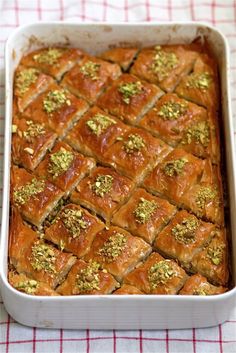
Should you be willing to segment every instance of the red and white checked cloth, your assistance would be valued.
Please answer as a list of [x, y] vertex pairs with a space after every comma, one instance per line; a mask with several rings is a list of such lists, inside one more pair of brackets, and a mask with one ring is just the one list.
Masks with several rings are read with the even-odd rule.
[[[231, 60], [232, 100], [235, 122], [235, 135], [236, 133], [236, 1], [230, 0], [213, 1], [205, 0], [167, 0], [119, 0], [26, 0], [0, 0], [0, 156], [3, 156], [4, 95], [3, 73], [4, 69], [3, 55], [5, 42], [8, 36], [17, 26], [38, 21], [47, 21], [72, 19], [78, 21], [156, 21], [181, 20], [204, 21], [218, 27], [226, 36], [231, 46]], [[13, 321], [6, 312], [0, 297], [0, 353], [104, 353], [183, 353], [236, 353], [236, 307], [227, 322], [214, 328], [181, 330], [135, 331], [103, 331], [81, 330], [74, 331], [70, 330], [50, 330], [30, 328], [25, 327]]]

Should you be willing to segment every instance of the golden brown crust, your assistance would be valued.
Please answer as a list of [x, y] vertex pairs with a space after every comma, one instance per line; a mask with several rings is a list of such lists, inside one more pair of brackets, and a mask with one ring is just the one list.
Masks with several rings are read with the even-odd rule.
[[176, 208], [167, 201], [147, 193], [144, 189], [138, 188], [134, 192], [126, 204], [121, 207], [114, 215], [112, 219], [112, 223], [117, 225], [129, 231], [133, 234], [142, 238], [149, 243], [152, 243], [156, 236], [160, 231], [169, 221], [176, 211]]
[[157, 253], [153, 252], [143, 264], [139, 266], [130, 273], [124, 278], [124, 283], [132, 285], [136, 287], [142, 291], [147, 294], [176, 294], [181, 288], [185, 282], [188, 276], [182, 268], [178, 266], [176, 262], [172, 260], [166, 260], [161, 256]]
[[95, 162], [93, 159], [84, 157], [84, 156], [74, 151], [70, 146], [63, 142], [58, 142], [44, 160], [40, 163], [35, 172], [39, 176], [49, 181], [54, 184], [59, 188], [67, 193], [69, 193], [82, 178], [90, 172], [95, 166]]
[[139, 290], [139, 289], [135, 287], [130, 285], [125, 284], [121, 286], [122, 287], [118, 289], [111, 294], [116, 295], [128, 295], [126, 294], [132, 295], [139, 294], [143, 295], [144, 293]]
[[[73, 125], [88, 108], [88, 105], [83, 99], [77, 98], [71, 94], [68, 90], [64, 90], [63, 87], [54, 84], [49, 87], [49, 89], [42, 94], [33, 101], [26, 109], [23, 114], [27, 119], [31, 119], [35, 122], [44, 123], [47, 127], [56, 132], [59, 136], [63, 137], [66, 133], [69, 128]], [[54, 102], [56, 102], [55, 109], [54, 108]], [[62, 102], [60, 105], [60, 101]]]
[[156, 86], [145, 82], [134, 76], [129, 74], [123, 74], [119, 79], [115, 81], [111, 87], [98, 99], [97, 104], [100, 107], [111, 114], [116, 116], [122, 120], [126, 121], [131, 124], [136, 124], [140, 119], [154, 104], [158, 98], [162, 95], [162, 91]]
[[29, 170], [34, 170], [45, 155], [47, 151], [54, 145], [57, 136], [54, 132], [49, 129], [42, 123], [34, 123], [32, 120], [20, 119], [16, 117], [13, 120], [13, 126], [14, 132], [12, 136], [12, 158], [14, 163], [23, 167]]
[[111, 273], [119, 281], [129, 272], [141, 261], [147, 257], [151, 251], [151, 247], [145, 241], [140, 238], [132, 236], [131, 234], [121, 228], [112, 226], [108, 229], [103, 230], [97, 234], [96, 238], [95, 238], [90, 251], [85, 257], [85, 261], [94, 260], [101, 264], [101, 266]]
[[69, 204], [63, 207], [59, 213], [53, 221], [51, 226], [45, 230], [45, 238], [60, 247], [64, 250], [71, 252], [80, 258], [84, 256], [88, 252], [93, 241], [97, 233], [103, 229], [105, 225], [101, 220], [96, 217], [92, 215], [86, 210], [77, 205]]
[[181, 291], [178, 293], [181, 295], [213, 295], [220, 294], [224, 293], [227, 289], [223, 287], [216, 287], [208, 282], [207, 283], [207, 279], [199, 274], [195, 274], [188, 279], [185, 284]]
[[77, 186], [74, 192], [72, 192], [71, 198], [72, 202], [79, 203], [84, 206], [101, 216], [109, 222], [112, 215], [117, 209], [120, 205], [124, 203], [129, 196], [134, 185], [132, 181], [125, 177], [120, 175], [112, 169], [108, 168], [98, 167], [92, 171], [90, 175], [82, 180]]
[[[65, 281], [57, 288], [57, 292], [63, 295], [84, 295], [88, 294], [92, 295], [99, 294], [110, 294], [115, 288], [119, 286], [118, 282], [114, 278], [113, 276], [106, 271], [100, 269], [98, 264], [98, 270], [94, 271], [94, 273], [85, 273], [86, 269], [91, 266], [92, 262], [88, 263], [82, 260], [78, 260], [74, 265], [68, 275]], [[90, 287], [92, 289], [86, 289]], [[95, 266], [96, 269], [96, 263]]]
[[127, 71], [134, 59], [137, 54], [138, 50], [137, 48], [123, 48], [117, 47], [119, 48], [114, 48], [106, 51], [100, 54], [100, 56], [103, 60], [107, 60], [117, 64], [121, 66], [121, 68], [125, 71]]

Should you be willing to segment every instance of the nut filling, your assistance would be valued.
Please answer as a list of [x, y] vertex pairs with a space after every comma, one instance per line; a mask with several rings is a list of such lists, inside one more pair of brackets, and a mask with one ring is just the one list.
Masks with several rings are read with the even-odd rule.
[[98, 254], [102, 256], [104, 262], [106, 262], [110, 263], [116, 260], [122, 253], [127, 243], [127, 239], [125, 235], [121, 233], [115, 233], [114, 235], [110, 236], [103, 246], [98, 252]]

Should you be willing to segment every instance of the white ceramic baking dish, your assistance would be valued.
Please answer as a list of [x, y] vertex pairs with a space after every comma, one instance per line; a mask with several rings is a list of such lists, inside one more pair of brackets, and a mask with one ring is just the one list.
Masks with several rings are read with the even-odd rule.
[[229, 51], [227, 43], [223, 35], [215, 29], [200, 23], [165, 23], [107, 24], [103, 23], [93, 24], [58, 23], [42, 23], [30, 25], [17, 29], [9, 38], [6, 45], [6, 104], [3, 203], [0, 257], [0, 278], [1, 292], [6, 309], [15, 320], [26, 325], [51, 328], [130, 329], [153, 329], [203, 327], [215, 325], [221, 323], [227, 319], [236, 301], [236, 288], [220, 295], [207, 297], [195, 296], [163, 296], [157, 295], [149, 296], [127, 295], [121, 296], [108, 295], [52, 297], [35, 297], [18, 292], [9, 285], [7, 279], [8, 234], [9, 216], [9, 195], [12, 105], [12, 93], [13, 73], [22, 55], [29, 51], [46, 45], [52, 46], [58, 43], [81, 48], [93, 54], [97, 54], [113, 45], [121, 45], [132, 44], [144, 46], [167, 43], [187, 43], [193, 41], [196, 37], [205, 36], [209, 42], [219, 62], [221, 81], [222, 105], [222, 111], [225, 140], [225, 150], [230, 208], [230, 225], [232, 241], [231, 251], [232, 259], [232, 278], [236, 284], [236, 208], [235, 171], [232, 116], [230, 104], [229, 69]]

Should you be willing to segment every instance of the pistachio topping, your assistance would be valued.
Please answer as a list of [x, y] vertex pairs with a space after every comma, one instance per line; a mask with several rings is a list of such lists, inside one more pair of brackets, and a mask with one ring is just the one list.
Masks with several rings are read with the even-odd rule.
[[155, 212], [156, 208], [157, 210], [157, 205], [155, 201], [154, 200], [150, 201], [143, 198], [140, 198], [140, 200], [137, 207], [133, 212], [135, 216], [137, 222], [143, 224], [147, 223]]
[[174, 101], [170, 101], [163, 104], [158, 112], [158, 115], [164, 120], [176, 120], [185, 114], [186, 114], [187, 108], [187, 104], [175, 102]]
[[206, 72], [201, 72], [203, 73], [194, 73], [190, 75], [186, 85], [189, 88], [196, 88], [201, 90], [205, 92], [209, 87], [212, 81], [212, 77], [210, 73]]
[[16, 76], [16, 86], [18, 90], [20, 95], [22, 95], [27, 92], [31, 85], [31, 84], [35, 83], [39, 75], [39, 70], [38, 70], [34, 68], [28, 68], [21, 70]]
[[100, 197], [104, 197], [103, 196], [111, 191], [113, 184], [113, 177], [110, 175], [98, 175], [95, 180], [95, 181], [92, 185], [92, 189], [95, 194]]
[[216, 266], [221, 264], [223, 260], [223, 255], [224, 245], [222, 244], [223, 245], [213, 246], [209, 246], [207, 250], [207, 256], [211, 261]]
[[29, 120], [27, 122], [26, 120], [27, 128], [24, 132], [23, 130], [23, 136], [27, 142], [32, 142], [34, 138], [45, 134], [44, 124], [34, 123], [33, 121]]
[[79, 271], [76, 277], [76, 285], [80, 292], [89, 292], [93, 290], [99, 290], [100, 279], [99, 276], [99, 271], [100, 265], [96, 262], [90, 261], [87, 266]]
[[159, 81], [161, 81], [165, 79], [168, 75], [172, 69], [176, 68], [179, 62], [179, 60], [175, 53], [171, 52], [166, 52], [162, 50], [160, 46], [156, 46], [155, 48], [155, 52], [151, 66], [151, 70], [152, 70], [154, 74], [158, 75]]
[[209, 286], [206, 284], [200, 286], [199, 287], [194, 289], [193, 294], [194, 295], [198, 295], [205, 296], [210, 294], [209, 291]]
[[195, 201], [196, 201], [196, 205], [197, 205], [199, 209], [203, 210], [208, 202], [212, 201], [216, 198], [217, 194], [217, 191], [211, 187], [209, 186], [205, 186], [201, 187], [197, 194]]
[[125, 151], [129, 154], [140, 151], [141, 149], [145, 147], [145, 143], [143, 139], [140, 135], [136, 134], [131, 134], [127, 137], [129, 138], [124, 142], [123, 146]]
[[19, 205], [23, 205], [28, 202], [31, 197], [36, 198], [36, 195], [40, 193], [44, 190], [45, 186], [45, 181], [43, 180], [38, 180], [35, 178], [34, 177], [31, 181], [20, 187], [15, 189], [13, 192], [13, 196], [15, 203]]
[[51, 66], [57, 63], [58, 59], [62, 56], [64, 50], [62, 49], [54, 48], [50, 48], [46, 50], [45, 50], [40, 53], [33, 56], [33, 59], [40, 64], [46, 64]]
[[116, 124], [116, 121], [108, 116], [98, 113], [97, 113], [90, 119], [85, 123], [96, 136], [100, 136], [106, 129], [112, 125]]
[[148, 273], [148, 277], [151, 287], [154, 290], [156, 288], [160, 285], [164, 284], [171, 278], [175, 275], [175, 271], [174, 271], [172, 266], [170, 260], [163, 260], [156, 263], [149, 269]]
[[13, 124], [12, 125], [12, 134], [16, 133], [18, 128], [17, 125]]
[[199, 224], [198, 220], [194, 217], [190, 217], [182, 220], [182, 222], [175, 225], [176, 226], [172, 228], [171, 232], [175, 239], [181, 243], [185, 244], [189, 244], [195, 241], [195, 237], [197, 228], [198, 228]]
[[116, 233], [112, 235], [106, 240], [101, 249], [99, 249], [98, 254], [102, 256], [105, 262], [111, 263], [112, 262], [116, 260], [121, 254], [126, 246], [127, 242], [127, 238], [124, 234], [117, 232]]
[[141, 82], [139, 81], [135, 81], [137, 82], [129, 82], [120, 84], [118, 88], [118, 93], [119, 91], [122, 95], [122, 100], [127, 104], [129, 104], [133, 96], [140, 94], [143, 88], [143, 86]]
[[59, 151], [55, 152], [55, 153], [50, 155], [50, 160], [48, 168], [48, 172], [51, 174], [52, 174], [54, 180], [56, 178], [68, 170], [70, 167], [74, 158], [74, 156], [73, 152], [68, 150], [63, 147], [61, 147]]
[[183, 170], [183, 169], [185, 165], [188, 161], [186, 158], [182, 158], [178, 159], [166, 162], [164, 168], [164, 172], [166, 175], [171, 177], [174, 176], [182, 174]]
[[15, 287], [17, 289], [20, 291], [25, 292], [27, 294], [29, 294], [34, 295], [38, 288], [38, 282], [35, 280], [30, 279], [30, 280], [21, 281], [16, 284]]
[[58, 110], [64, 105], [70, 106], [71, 105], [71, 101], [70, 100], [67, 96], [67, 91], [64, 89], [59, 89], [61, 90], [57, 90], [51, 91], [49, 92], [46, 97], [43, 101], [43, 108], [49, 115]]
[[101, 65], [92, 61], [87, 61], [84, 65], [80, 67], [80, 71], [83, 75], [88, 77], [92, 79], [93, 81], [98, 80], [99, 77], [98, 76], [99, 69]]
[[210, 136], [210, 131], [208, 123], [205, 121], [203, 121], [198, 123], [193, 126], [188, 128], [182, 141], [180, 142], [183, 144], [191, 144], [193, 140], [194, 141], [198, 144], [202, 144], [205, 148], [208, 145]]
[[30, 262], [34, 270], [40, 271], [42, 270], [44, 271], [52, 274], [56, 272], [55, 265], [56, 259], [54, 251], [54, 249], [50, 246], [41, 241], [37, 241], [32, 247], [32, 251], [30, 259]]
[[89, 223], [85, 221], [83, 217], [83, 213], [82, 211], [78, 209], [73, 209], [67, 208], [65, 209], [64, 209], [60, 217], [64, 225], [69, 232], [72, 238], [78, 238], [80, 235], [82, 230], [86, 229]]
[[58, 245], [60, 250], [63, 251], [65, 248], [66, 244], [64, 240], [60, 239], [59, 244], [60, 245]]

